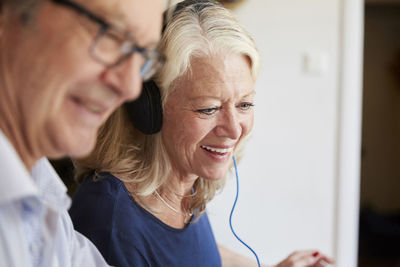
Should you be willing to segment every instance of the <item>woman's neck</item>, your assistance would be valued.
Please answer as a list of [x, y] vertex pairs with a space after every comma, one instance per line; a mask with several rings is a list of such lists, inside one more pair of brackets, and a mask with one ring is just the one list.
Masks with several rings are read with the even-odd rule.
[[184, 197], [189, 196], [192, 194], [192, 189], [194, 184], [198, 177], [197, 176], [189, 177], [181, 177], [173, 175], [170, 175], [166, 183], [159, 188], [159, 193], [173, 198], [173, 196], [183, 199]]
[[[184, 228], [186, 224], [190, 221], [192, 214], [187, 208], [187, 204], [192, 194], [192, 190], [195, 179], [184, 179], [174, 176], [170, 176], [165, 184], [160, 187], [153, 194], [146, 197], [140, 197], [139, 200], [137, 196], [133, 196], [137, 202], [142, 204], [142, 206], [164, 223], [172, 227], [180, 229]], [[128, 190], [132, 192], [129, 188], [130, 187], [129, 183], [126, 183]]]

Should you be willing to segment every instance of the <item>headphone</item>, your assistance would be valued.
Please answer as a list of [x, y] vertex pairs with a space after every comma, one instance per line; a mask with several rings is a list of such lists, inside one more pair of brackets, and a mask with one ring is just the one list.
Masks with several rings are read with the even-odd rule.
[[134, 127], [143, 133], [147, 135], [154, 134], [160, 131], [162, 126], [162, 110], [160, 90], [156, 83], [152, 80], [143, 83], [141, 95], [135, 100], [124, 104], [126, 110], [129, 118]]
[[[125, 103], [124, 106], [128, 114], [130, 120], [134, 127], [144, 134], [149, 135], [157, 133], [161, 130], [163, 118], [160, 89], [153, 79], [142, 83], [142, 92], [138, 99], [134, 100], [135, 101]], [[211, 0], [187, 0], [177, 4], [176, 7], [172, 13], [171, 18], [175, 16], [188, 7], [192, 8], [197, 12], [208, 6], [216, 5], [220, 5], [220, 4]], [[163, 35], [167, 24], [167, 11], [165, 11], [163, 15], [163, 22], [162, 33]]]

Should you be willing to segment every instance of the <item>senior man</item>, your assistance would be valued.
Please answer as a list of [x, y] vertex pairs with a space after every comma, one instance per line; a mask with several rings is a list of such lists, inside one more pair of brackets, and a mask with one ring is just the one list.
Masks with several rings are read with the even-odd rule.
[[[70, 202], [64, 185], [44, 157], [57, 158], [63, 156], [79, 157], [88, 154], [94, 146], [98, 128], [118, 105], [136, 98], [140, 93], [142, 80], [149, 78], [162, 63], [162, 57], [155, 48], [160, 36], [162, 16], [162, 0], [73, 0], [2, 0], [0, 4], [0, 192], [0, 266], [102, 266], [106, 264], [96, 249], [86, 238], [75, 232], [67, 212]], [[39, 161], [42, 167], [32, 174], [34, 167]]]

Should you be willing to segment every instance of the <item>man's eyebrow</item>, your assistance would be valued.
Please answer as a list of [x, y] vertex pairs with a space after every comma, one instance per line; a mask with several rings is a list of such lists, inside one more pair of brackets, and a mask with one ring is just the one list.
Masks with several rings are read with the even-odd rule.
[[120, 13], [118, 14], [109, 14], [107, 18], [107, 20], [112, 27], [115, 27], [125, 32], [131, 34], [129, 35], [134, 35], [135, 32], [137, 32], [137, 28], [136, 25], [130, 25], [128, 28], [127, 24], [128, 25], [127, 21], [126, 16]]
[[119, 9], [117, 5], [113, 6], [112, 5], [107, 7], [101, 6], [95, 6], [91, 7], [90, 6], [90, 11], [97, 15], [100, 18], [106, 21], [111, 26], [124, 31], [124, 32], [128, 32], [132, 33], [136, 32], [136, 26], [131, 26], [128, 28], [125, 26], [129, 23], [127, 23], [127, 18], [126, 14], [122, 13]]
[[115, 27], [120, 30], [124, 33], [128, 34], [133, 40], [136, 44], [143, 48], [152, 49], [156, 49], [159, 43], [159, 39], [155, 40], [150, 40], [144, 44], [139, 44], [137, 39], [137, 35], [139, 31], [137, 25], [128, 25], [127, 21], [126, 16], [120, 13], [115, 15], [116, 14], [109, 15], [109, 18], [107, 18], [107, 22], [111, 25], [109, 26]]

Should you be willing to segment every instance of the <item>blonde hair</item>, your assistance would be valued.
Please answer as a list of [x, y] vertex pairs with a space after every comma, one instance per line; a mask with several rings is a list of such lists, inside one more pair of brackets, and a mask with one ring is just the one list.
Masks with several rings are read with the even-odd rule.
[[[250, 60], [253, 79], [257, 78], [259, 67], [259, 55], [253, 39], [239, 24], [232, 14], [220, 5], [212, 1], [184, 1], [179, 4], [192, 3], [174, 12], [166, 26], [160, 44], [160, 49], [167, 57], [167, 62], [159, 72], [155, 80], [159, 86], [163, 105], [174, 88], [174, 82], [183, 75], [190, 73], [190, 64], [192, 58], [211, 56], [219, 54], [237, 54], [246, 56]], [[97, 144], [94, 150], [87, 158], [76, 161], [78, 181], [82, 181], [91, 172], [95, 172], [95, 179], [101, 178], [101, 172], [109, 172], [123, 181], [133, 184], [135, 196], [140, 199], [153, 193], [158, 188], [166, 183], [171, 170], [171, 164], [164, 146], [160, 133], [152, 135], [144, 135], [133, 127], [124, 108], [119, 108], [99, 130]], [[185, 208], [198, 215], [204, 212], [206, 205], [225, 184], [226, 177], [216, 181], [210, 181], [199, 177], [193, 186], [194, 194], [185, 203]], [[242, 141], [237, 145], [236, 156], [239, 161], [244, 142]]]

